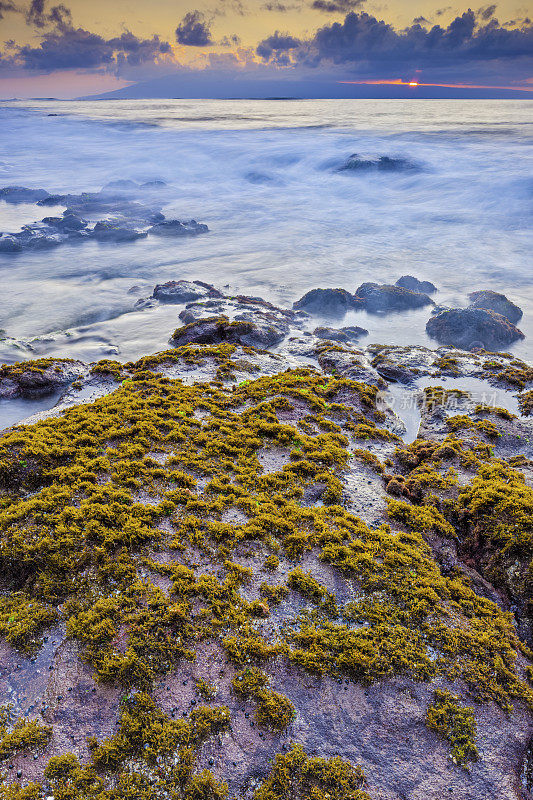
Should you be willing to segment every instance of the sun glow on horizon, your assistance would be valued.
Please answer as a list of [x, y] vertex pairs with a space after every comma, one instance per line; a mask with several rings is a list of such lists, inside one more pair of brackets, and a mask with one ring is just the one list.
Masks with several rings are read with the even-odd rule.
[[410, 81], [405, 81], [401, 79], [368, 79], [366, 80], [347, 80], [337, 81], [341, 84], [358, 85], [382, 85], [395, 86], [420, 87], [432, 87], [458, 89], [471, 89], [502, 90], [529, 92], [533, 92], [533, 86], [523, 85], [489, 85], [473, 84], [451, 83], [441, 83]]

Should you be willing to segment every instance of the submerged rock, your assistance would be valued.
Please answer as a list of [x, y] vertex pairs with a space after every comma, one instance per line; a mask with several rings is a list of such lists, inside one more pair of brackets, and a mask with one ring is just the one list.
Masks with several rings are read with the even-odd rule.
[[43, 200], [49, 197], [49, 193], [43, 189], [33, 189], [17, 186], [10, 186], [0, 189], [0, 199], [12, 204], [27, 203], [35, 203]]
[[146, 237], [146, 233], [135, 228], [129, 224], [111, 220], [109, 221], [98, 222], [90, 233], [91, 238], [104, 242], [117, 242], [115, 243], [134, 241], [138, 239]]
[[507, 318], [511, 323], [515, 324], [520, 320], [523, 315], [522, 310], [504, 295], [490, 290], [481, 290], [470, 293], [468, 296], [471, 301], [469, 308], [481, 308], [495, 312]]
[[176, 220], [166, 220], [157, 223], [148, 229], [148, 233], [152, 235], [171, 237], [178, 236], [176, 237], [196, 235], [208, 232], [209, 229], [207, 225], [198, 223], [194, 220], [183, 222]]
[[177, 304], [186, 303], [204, 298], [222, 297], [221, 293], [209, 284], [204, 283], [200, 281], [192, 281], [180, 280], [176, 281], [172, 280], [164, 284], [156, 285], [152, 296], [161, 302]]
[[357, 154], [352, 154], [343, 165], [338, 168], [338, 172], [349, 171], [355, 172], [370, 171], [396, 172], [409, 171], [418, 169], [417, 165], [404, 158], [397, 158], [386, 156], [382, 156], [374, 158], [366, 158], [362, 157]]
[[293, 309], [303, 310], [309, 313], [320, 314], [326, 316], [335, 316], [342, 315], [351, 309], [358, 307], [360, 305], [346, 289], [317, 288], [309, 291], [301, 298], [293, 303]]
[[404, 275], [397, 280], [395, 285], [409, 290], [415, 292], [426, 294], [430, 294], [438, 291], [436, 286], [429, 281], [422, 280], [410, 275]]
[[357, 326], [348, 326], [338, 329], [327, 327], [318, 327], [312, 332], [316, 337], [322, 339], [327, 339], [332, 341], [345, 342], [356, 341], [363, 336], [368, 335], [368, 330]]
[[387, 285], [379, 285], [370, 281], [359, 286], [355, 293], [355, 298], [368, 312], [382, 312], [399, 311], [420, 308], [427, 305], [433, 305], [433, 301], [425, 294], [397, 286]]
[[444, 344], [448, 344], [468, 350], [474, 347], [483, 347], [490, 350], [498, 350], [504, 348], [516, 341], [525, 338], [523, 333], [517, 328], [505, 317], [492, 311], [479, 308], [468, 308], [466, 309], [453, 309], [449, 311], [443, 311], [430, 318], [426, 325], [426, 330], [429, 336]]

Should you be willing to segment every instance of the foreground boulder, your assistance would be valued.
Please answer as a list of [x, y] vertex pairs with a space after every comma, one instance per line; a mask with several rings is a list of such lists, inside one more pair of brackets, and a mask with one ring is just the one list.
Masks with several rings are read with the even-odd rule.
[[225, 342], [233, 344], [237, 343], [247, 346], [269, 347], [279, 343], [286, 336], [287, 328], [276, 323], [258, 320], [238, 320], [231, 322], [224, 315], [216, 317], [211, 317], [197, 320], [175, 331], [171, 339], [173, 346], [177, 347], [193, 343], [206, 344], [217, 344]]
[[445, 310], [430, 318], [426, 325], [426, 331], [429, 336], [442, 343], [469, 350], [475, 347], [481, 347], [491, 350], [498, 350], [504, 348], [516, 341], [525, 338], [523, 333], [517, 328], [505, 317], [492, 311], [475, 308]]
[[419, 308], [429, 305], [433, 305], [433, 301], [425, 294], [397, 286], [389, 285], [379, 285], [376, 283], [368, 282], [359, 286], [355, 294], [355, 301], [370, 312], [381, 312], [400, 311]]
[[410, 275], [404, 275], [397, 280], [395, 285], [411, 291], [426, 294], [430, 294], [438, 291], [436, 286], [429, 281], [422, 280], [422, 281], [415, 277]]
[[470, 293], [468, 296], [471, 301], [469, 308], [481, 308], [492, 311], [505, 317], [512, 323], [515, 324], [520, 320], [523, 315], [522, 310], [504, 295], [490, 290], [481, 290]]
[[205, 298], [223, 297], [221, 293], [209, 284], [204, 283], [200, 281], [191, 281], [182, 280], [176, 281], [172, 280], [160, 285], [155, 286], [152, 297], [164, 303], [180, 304], [186, 303]]
[[448, 419], [443, 388], [433, 393], [441, 411], [425, 438], [408, 445], [391, 430], [383, 382], [362, 352], [322, 344], [317, 367], [226, 342], [219, 344], [191, 344], [124, 364], [106, 360], [90, 367], [92, 379], [104, 375], [112, 391], [42, 420], [6, 431], [0, 440], [0, 694], [7, 701], [0, 714], [0, 797], [10, 800], [406, 800], [525, 800], [531, 784], [530, 753], [533, 702], [531, 653], [519, 639], [513, 593], [530, 598], [532, 509], [531, 470], [524, 456], [515, 468], [502, 460], [501, 442], [525, 449], [525, 424], [511, 415], [471, 413]]
[[360, 307], [361, 303], [354, 299], [353, 295], [344, 289], [317, 288], [309, 291], [301, 298], [297, 301], [293, 303], [293, 308], [315, 314], [320, 314], [326, 316], [339, 316], [354, 308]]

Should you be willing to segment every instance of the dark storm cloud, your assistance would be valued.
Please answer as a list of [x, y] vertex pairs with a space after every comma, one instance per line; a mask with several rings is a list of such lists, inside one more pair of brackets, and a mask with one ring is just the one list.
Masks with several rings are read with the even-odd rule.
[[366, 0], [313, 0], [311, 7], [314, 9], [329, 13], [343, 13], [345, 14], [354, 9], [363, 5]]
[[256, 48], [256, 53], [265, 61], [275, 61], [284, 66], [287, 62], [287, 52], [302, 45], [300, 40], [293, 37], [290, 34], [277, 31], [269, 37], [261, 41]]
[[26, 12], [26, 19], [27, 23], [39, 28], [45, 28], [51, 25], [67, 26], [72, 24], [72, 16], [70, 10], [62, 4], [54, 6], [47, 12], [46, 7], [45, 0], [33, 0]]
[[426, 18], [422, 16], [417, 16], [419, 17], [414, 18], [413, 23], [416, 24], [429, 24], [429, 22]]
[[347, 65], [361, 65], [380, 73], [417, 68], [459, 66], [463, 64], [502, 59], [516, 59], [529, 56], [533, 53], [533, 26], [526, 25], [510, 30], [491, 18], [486, 24], [478, 25], [476, 14], [471, 9], [456, 17], [446, 28], [436, 25], [428, 30], [416, 22], [408, 28], [398, 31], [388, 24], [365, 12], [348, 14], [343, 22], [325, 26], [319, 29], [313, 38], [294, 54], [297, 61], [316, 66], [324, 62]]
[[212, 44], [212, 40], [209, 25], [204, 16], [200, 11], [196, 10], [187, 13], [182, 20], [176, 29], [175, 33], [177, 42], [180, 44], [189, 46], [202, 47]]

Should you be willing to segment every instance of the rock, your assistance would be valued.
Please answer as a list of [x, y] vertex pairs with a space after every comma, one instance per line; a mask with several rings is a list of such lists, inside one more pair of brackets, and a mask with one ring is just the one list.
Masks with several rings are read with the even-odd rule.
[[140, 189], [156, 189], [163, 188], [167, 186], [166, 182], [162, 180], [152, 180], [141, 184]]
[[342, 166], [336, 170], [340, 172], [347, 171], [372, 171], [395, 172], [416, 170], [417, 166], [406, 159], [400, 158], [392, 158], [387, 156], [383, 156], [375, 158], [363, 158], [357, 154], [352, 154]]
[[155, 224], [147, 230], [149, 234], [160, 236], [189, 236], [198, 234], [208, 232], [208, 225], [197, 223], [194, 219], [183, 223], [177, 220], [166, 220]]
[[49, 197], [49, 193], [45, 190], [41, 189], [33, 189], [17, 186], [11, 186], [0, 189], [0, 199], [12, 204], [27, 203], [35, 203], [43, 200]]
[[0, 366], [0, 397], [9, 399], [20, 397], [27, 399], [37, 399], [51, 395], [81, 376], [85, 370], [84, 365], [80, 362], [64, 359], [51, 360], [46, 359], [40, 362], [36, 361], [26, 365], [24, 363]]
[[183, 325], [188, 325], [195, 322], [196, 318], [194, 314], [187, 309], [183, 309], [179, 315], [179, 319], [185, 324]]
[[152, 297], [159, 300], [160, 302], [177, 304], [186, 303], [205, 298], [222, 297], [222, 294], [212, 286], [199, 281], [192, 281], [180, 280], [176, 281], [172, 280], [164, 284], [155, 286]]
[[321, 314], [325, 316], [336, 316], [345, 314], [348, 310], [358, 307], [358, 301], [355, 301], [353, 296], [347, 290], [338, 288], [334, 289], [329, 288], [325, 289], [317, 288], [309, 291], [301, 298], [293, 303], [293, 309], [304, 310], [310, 313]]
[[395, 285], [409, 290], [415, 292], [427, 294], [430, 294], [438, 291], [436, 286], [432, 283], [424, 280], [422, 281], [415, 277], [408, 275], [404, 275], [397, 280]]
[[49, 195], [38, 201], [36, 205], [45, 207], [48, 206], [64, 205], [67, 201], [68, 195], [54, 194], [53, 195]]
[[16, 239], [12, 236], [8, 235], [0, 236], [0, 253], [11, 253], [20, 252], [22, 249], [22, 244]]
[[324, 327], [317, 327], [312, 333], [318, 338], [341, 342], [357, 341], [361, 336], [368, 335], [368, 330], [357, 326], [349, 326], [339, 329]]
[[115, 180], [117, 181], [112, 181], [103, 186], [101, 192], [104, 193], [111, 191], [117, 190], [122, 190], [133, 191], [139, 189], [139, 184], [131, 180]]
[[479, 308], [445, 310], [430, 318], [426, 325], [426, 330], [429, 336], [444, 344], [453, 345], [467, 350], [482, 343], [485, 349], [494, 350], [502, 349], [516, 341], [525, 338], [523, 333], [517, 328], [505, 317], [492, 311]]
[[135, 240], [146, 237], [146, 233], [138, 230], [126, 223], [109, 220], [105, 221], [97, 222], [90, 234], [91, 238], [104, 242], [126, 242]]
[[62, 232], [69, 232], [82, 230], [87, 228], [88, 223], [84, 220], [74, 214], [67, 214], [62, 217], [47, 217], [43, 218], [42, 222], [49, 226], [57, 229]]
[[359, 301], [362, 307], [371, 312], [386, 312], [407, 310], [420, 308], [427, 305], [432, 305], [433, 301], [425, 294], [413, 291], [399, 286], [386, 285], [379, 285], [370, 281], [359, 286], [355, 294], [356, 301]]
[[512, 323], [515, 324], [522, 318], [523, 314], [522, 310], [504, 295], [490, 290], [481, 290], [470, 293], [468, 296], [471, 301], [469, 308], [481, 308], [492, 311], [505, 317]]
[[170, 341], [176, 347], [192, 343], [203, 344], [217, 344], [223, 342], [253, 346], [268, 347], [279, 343], [286, 334], [286, 330], [279, 325], [264, 322], [240, 321], [230, 322], [226, 316], [219, 316], [197, 320], [175, 331]]

